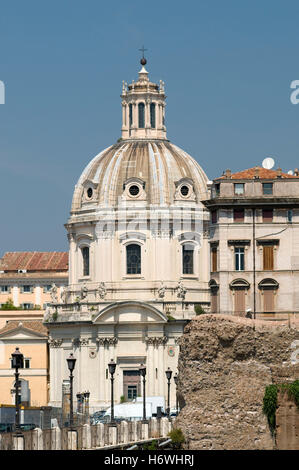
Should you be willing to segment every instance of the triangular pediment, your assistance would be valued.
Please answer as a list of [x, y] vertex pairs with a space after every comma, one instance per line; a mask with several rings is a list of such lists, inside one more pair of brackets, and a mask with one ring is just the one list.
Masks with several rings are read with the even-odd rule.
[[11, 330], [6, 331], [0, 334], [0, 339], [4, 340], [5, 339], [24, 340], [33, 339], [37, 340], [38, 339], [45, 338], [46, 340], [46, 336], [44, 334], [33, 331], [23, 327], [18, 327]]

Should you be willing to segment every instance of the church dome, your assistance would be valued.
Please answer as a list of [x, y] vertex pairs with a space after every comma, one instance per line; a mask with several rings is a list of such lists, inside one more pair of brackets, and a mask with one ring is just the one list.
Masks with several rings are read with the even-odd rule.
[[206, 188], [207, 177], [198, 163], [189, 155], [181, 149], [168, 141], [156, 139], [150, 140], [132, 140], [119, 141], [98, 154], [87, 166], [83, 172], [75, 188], [72, 206], [72, 212], [95, 205], [106, 207], [116, 206], [121, 199], [136, 201], [145, 201], [149, 204], [163, 206], [171, 205], [178, 201], [188, 201], [199, 202], [207, 197]]
[[86, 211], [93, 210], [97, 207], [114, 207], [124, 200], [130, 204], [134, 202], [142, 202], [147, 205], [162, 206], [178, 205], [180, 202], [198, 204], [202, 200], [207, 198], [207, 177], [198, 163], [188, 154], [168, 141], [166, 136], [165, 115], [165, 90], [164, 83], [161, 79], [159, 85], [149, 81], [148, 73], [145, 67], [146, 61], [144, 58], [138, 80], [128, 85], [123, 81], [122, 94], [122, 136], [117, 143], [99, 153], [87, 166], [83, 172], [75, 188], [72, 205], [72, 214], [82, 210]]

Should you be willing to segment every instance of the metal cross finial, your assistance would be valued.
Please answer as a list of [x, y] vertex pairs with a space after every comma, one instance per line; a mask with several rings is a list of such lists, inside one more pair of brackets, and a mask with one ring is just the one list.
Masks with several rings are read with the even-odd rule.
[[148, 50], [144, 48], [144, 46], [140, 49], [138, 50], [141, 51], [143, 55], [143, 59], [144, 57], [144, 52]]

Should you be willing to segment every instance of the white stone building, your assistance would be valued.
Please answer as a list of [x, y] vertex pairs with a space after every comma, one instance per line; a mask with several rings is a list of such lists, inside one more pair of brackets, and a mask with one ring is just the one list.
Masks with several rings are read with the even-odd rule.
[[[47, 311], [45, 319], [50, 335], [50, 406], [61, 405], [62, 382], [69, 378], [66, 359], [72, 351], [77, 360], [74, 375], [74, 395], [89, 389], [91, 410], [108, 406], [110, 402], [110, 378], [107, 364], [112, 359], [116, 361], [115, 386], [115, 403], [119, 402], [121, 395], [128, 399], [141, 394], [140, 379], [138, 370], [141, 363], [147, 366], [147, 395], [167, 396], [167, 384], [165, 370], [169, 367], [176, 373], [179, 347], [177, 342], [187, 321], [194, 315], [194, 303], [209, 307], [209, 261], [208, 228], [209, 214], [200, 201], [207, 199], [207, 177], [197, 162], [185, 152], [167, 140], [165, 122], [165, 94], [163, 81], [158, 85], [149, 81], [145, 65], [144, 58], [138, 80], [128, 85], [124, 83], [122, 93], [122, 138], [115, 144], [101, 152], [87, 165], [75, 187], [70, 217], [66, 225], [69, 239], [69, 285], [64, 294], [62, 303], [55, 304]], [[171, 392], [171, 406], [175, 406], [175, 385], [172, 379]]]
[[255, 167], [232, 174], [228, 169], [223, 175], [212, 182], [210, 198], [203, 202], [211, 212], [210, 234], [211, 260], [211, 312], [216, 313], [234, 314], [244, 316], [249, 313], [254, 317], [272, 320], [287, 320], [298, 315], [299, 308], [299, 173], [297, 169], [293, 172], [286, 173], [281, 170], [267, 169], [260, 167]]

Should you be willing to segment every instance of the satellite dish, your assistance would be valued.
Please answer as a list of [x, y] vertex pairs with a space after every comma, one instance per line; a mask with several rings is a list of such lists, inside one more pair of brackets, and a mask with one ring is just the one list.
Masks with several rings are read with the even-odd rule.
[[293, 170], [289, 170], [288, 173], [289, 175], [293, 175], [294, 174]]
[[275, 162], [273, 158], [269, 157], [268, 157], [264, 159], [262, 163], [263, 168], [268, 169], [272, 169], [274, 166]]

